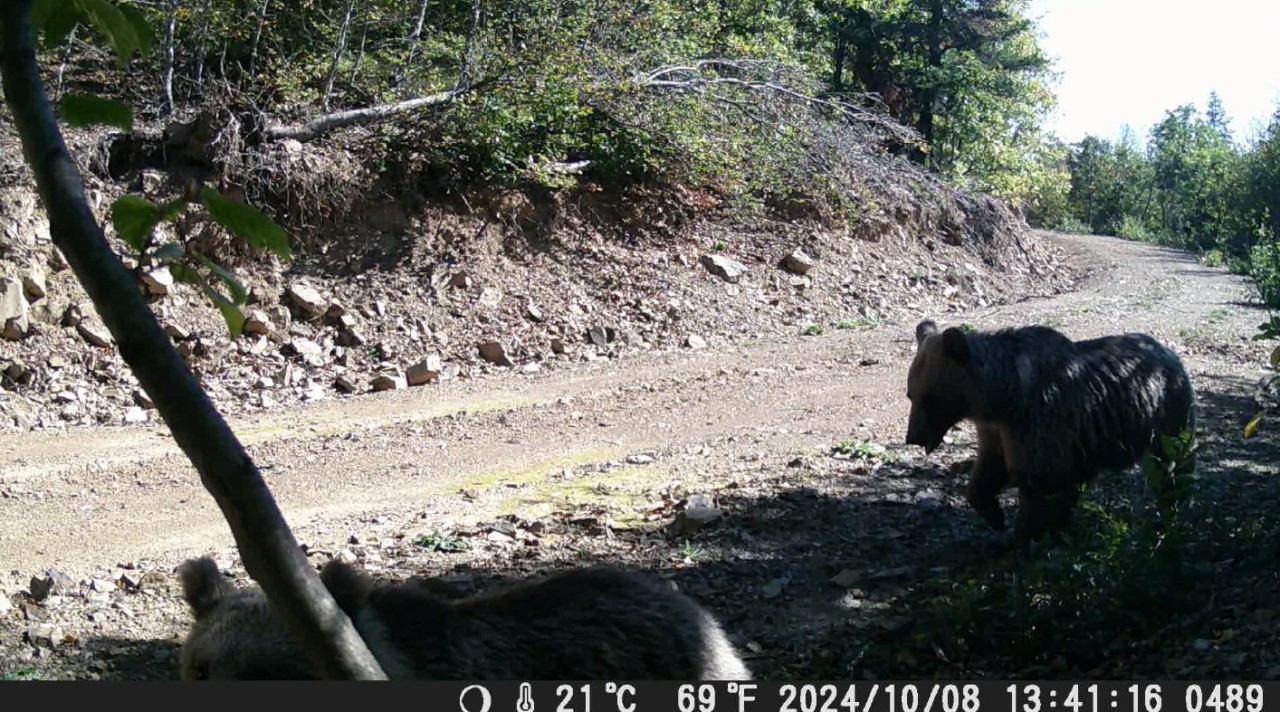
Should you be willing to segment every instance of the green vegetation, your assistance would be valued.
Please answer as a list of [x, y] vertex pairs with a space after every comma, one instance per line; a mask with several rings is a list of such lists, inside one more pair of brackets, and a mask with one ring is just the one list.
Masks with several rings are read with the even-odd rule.
[[[585, 183], [676, 182], [760, 204], [777, 201], [856, 213], [861, 202], [842, 197], [861, 173], [840, 168], [835, 146], [868, 141], [873, 126], [898, 150], [947, 177], [1035, 209], [1066, 194], [1060, 149], [1046, 142], [1039, 124], [1053, 104], [1048, 60], [1037, 43], [1026, 0], [839, 0], [757, 3], [742, 0], [566, 3], [555, 0], [522, 0], [498, 5], [392, 0], [307, 0], [287, 6], [278, 0], [232, 3], [193, 0], [153, 3], [122, 0], [90, 4], [104, 14], [118, 6], [122, 18], [72, 33], [49, 2], [36, 4], [50, 18], [41, 61], [59, 68], [64, 110], [95, 111], [101, 121], [126, 122], [131, 114], [120, 106], [85, 108], [81, 92], [122, 98], [149, 119], [195, 105], [217, 110], [252, 105], [255, 118], [289, 128], [309, 116], [432, 97], [426, 104], [376, 128], [369, 144], [384, 155], [368, 163], [397, 174], [422, 172], [436, 187], [519, 184], [563, 188]], [[105, 38], [129, 64], [128, 78], [104, 64], [95, 44]]]
[[1194, 468], [1191, 459], [1198, 447], [1198, 436], [1187, 432], [1177, 438], [1165, 438], [1162, 451], [1146, 457], [1141, 464], [1142, 482], [1119, 493], [1112, 484], [1104, 502], [1085, 497], [1058, 545], [1042, 547], [1015, 572], [1004, 557], [937, 577], [897, 604], [915, 616], [921, 634], [912, 644], [951, 658], [1019, 655], [1029, 669], [1060, 664], [1085, 668], [1119, 653], [1134, 640], [1157, 640], [1161, 631], [1203, 605], [1213, 563], [1245, 542], [1265, 537], [1264, 530], [1244, 525], [1233, 517], [1211, 517], [1196, 509]]
[[1280, 111], [1260, 134], [1240, 142], [1233, 137], [1225, 111], [1216, 94], [1211, 94], [1204, 113], [1187, 104], [1167, 112], [1163, 120], [1151, 128], [1145, 145], [1131, 131], [1114, 142], [1091, 136], [1071, 147], [1067, 163], [1070, 173], [1070, 188], [1065, 209], [1044, 222], [1065, 231], [1113, 235], [1194, 250], [1208, 266], [1226, 266], [1249, 277], [1262, 301], [1270, 307], [1280, 307], [1280, 134]]
[[857, 459], [880, 462], [893, 462], [896, 458], [881, 445], [870, 442], [845, 439], [833, 446], [831, 450], [832, 456], [850, 459]]
[[446, 552], [456, 552], [467, 551], [470, 547], [468, 542], [464, 539], [434, 531], [418, 536], [414, 541], [416, 545], [433, 551]]

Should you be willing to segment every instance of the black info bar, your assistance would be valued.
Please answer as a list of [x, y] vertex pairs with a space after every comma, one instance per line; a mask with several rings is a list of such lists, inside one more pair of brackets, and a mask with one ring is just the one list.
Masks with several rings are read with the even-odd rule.
[[[0, 707], [17, 710], [28, 694], [33, 704], [57, 707], [59, 694], [101, 701], [121, 686], [155, 706], [172, 702], [201, 707], [201, 699], [224, 711], [236, 703], [237, 693], [254, 706], [287, 701], [289, 707], [373, 710], [392, 704], [401, 709], [476, 712], [1150, 712], [1279, 712], [1280, 682], [1005, 681], [767, 682], [578, 682], [400, 682], [388, 685], [330, 682], [248, 682], [226, 683], [130, 682], [12, 683], [0, 685]], [[210, 684], [220, 689], [212, 697], [206, 688]]]

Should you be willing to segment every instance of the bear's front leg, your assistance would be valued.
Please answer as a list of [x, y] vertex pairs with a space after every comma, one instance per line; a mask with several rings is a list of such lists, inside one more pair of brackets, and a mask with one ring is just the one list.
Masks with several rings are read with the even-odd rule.
[[1005, 453], [999, 431], [991, 427], [977, 426], [978, 454], [969, 480], [966, 486], [966, 499], [973, 510], [987, 522], [989, 526], [998, 531], [1005, 529], [1005, 516], [997, 497], [1009, 481], [1009, 472], [1005, 459]]

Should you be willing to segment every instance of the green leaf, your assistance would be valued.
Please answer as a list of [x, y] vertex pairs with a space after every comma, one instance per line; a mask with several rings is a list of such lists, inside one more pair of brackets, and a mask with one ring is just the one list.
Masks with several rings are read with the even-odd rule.
[[202, 283], [203, 279], [199, 274], [197, 270], [181, 262], [175, 262], [168, 265], [170, 273], [176, 281], [183, 283], [194, 285], [198, 285]]
[[129, 132], [133, 129], [133, 115], [131, 107], [123, 103], [88, 94], [66, 94], [59, 104], [59, 113], [62, 119], [70, 125], [77, 126], [110, 125]]
[[59, 45], [65, 41], [77, 24], [84, 20], [83, 12], [76, 2], [65, 0], [34, 0], [32, 7], [32, 16], [33, 28], [37, 31], [43, 31], [42, 45], [47, 48]]
[[181, 259], [185, 253], [185, 249], [183, 245], [179, 243], [173, 242], [164, 244], [155, 250], [154, 256], [157, 260], [165, 262], [175, 262]]
[[1243, 430], [1243, 437], [1247, 439], [1253, 436], [1264, 414], [1265, 413], [1260, 411], [1251, 418], [1245, 426]]
[[133, 5], [118, 5], [119, 9], [132, 26], [138, 39], [138, 47], [141, 53], [145, 55], [150, 52], [154, 39], [154, 31], [151, 23], [143, 12]]
[[287, 258], [291, 255], [287, 237], [283, 229], [254, 207], [228, 199], [212, 188], [205, 186], [200, 190], [200, 197], [215, 222], [234, 234], [247, 240], [253, 245], [266, 248], [282, 258]]
[[1280, 346], [1278, 346], [1270, 353], [1270, 364], [1273, 369], [1280, 368]]
[[124, 195], [112, 203], [111, 210], [112, 223], [122, 239], [137, 251], [141, 252], [147, 237], [159, 221], [159, 207], [151, 201], [136, 195]]
[[88, 21], [94, 25], [105, 37], [116, 53], [118, 62], [122, 67], [141, 47], [141, 43], [133, 24], [117, 6], [108, 0], [74, 0], [79, 5]]
[[245, 317], [238, 307], [221, 294], [202, 281], [200, 285], [202, 289], [219, 310], [227, 324], [233, 340], [239, 338], [245, 321]]
[[179, 215], [185, 208], [188, 201], [186, 197], [179, 197], [165, 203], [160, 208], [160, 217], [162, 221], [170, 220]]
[[238, 305], [244, 304], [247, 299], [247, 291], [236, 277], [224, 268], [218, 265], [203, 254], [198, 254], [199, 259], [213, 271], [217, 277], [227, 285], [231, 292], [233, 302]]

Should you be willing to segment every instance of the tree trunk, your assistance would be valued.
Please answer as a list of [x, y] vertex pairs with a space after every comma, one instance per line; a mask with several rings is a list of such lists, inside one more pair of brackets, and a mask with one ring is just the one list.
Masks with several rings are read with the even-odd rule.
[[330, 70], [326, 79], [323, 100], [323, 111], [328, 112], [330, 108], [333, 86], [336, 78], [341, 57], [344, 51], [350, 24], [355, 10], [357, 0], [351, 0], [348, 4], [341, 23], [338, 36], [336, 40]]
[[386, 679], [380, 667], [302, 553], [253, 461], [200, 387], [145, 302], [135, 277], [113, 252], [85, 200], [82, 179], [62, 137], [40, 80], [30, 16], [31, 0], [7, 0], [0, 4], [0, 78], [5, 98], [50, 224], [50, 234], [118, 345], [119, 352], [157, 408], [179, 446], [194, 465], [228, 521], [248, 573], [259, 582], [276, 611], [322, 676], [331, 678]]
[[[930, 14], [926, 36], [928, 59], [928, 68], [935, 70], [941, 67], [943, 57], [942, 36], [942, 28], [944, 9], [943, 0], [930, 0]], [[934, 78], [930, 78], [921, 94], [921, 106], [917, 128], [927, 146], [933, 147], [935, 135], [935, 116], [938, 93], [936, 74]], [[937, 160], [935, 156], [928, 160], [928, 164], [936, 168]], [[918, 152], [918, 160], [925, 160], [925, 154]]]
[[64, 50], [57, 74], [57, 80], [55, 92], [56, 96], [61, 97], [63, 92], [63, 84], [66, 67], [70, 60], [70, 58], [78, 26], [72, 28], [68, 35]]
[[351, 125], [380, 121], [395, 115], [430, 106], [440, 105], [451, 101], [464, 92], [464, 90], [455, 89], [398, 103], [350, 110], [323, 115], [304, 124], [287, 126], [268, 126], [263, 132], [263, 137], [268, 140], [294, 139], [301, 141], [310, 140], [328, 131]]
[[204, 0], [201, 15], [201, 22], [197, 40], [194, 84], [197, 92], [202, 94], [204, 85], [205, 57], [210, 20], [212, 13], [212, 0]]
[[417, 54], [417, 44], [422, 36], [422, 28], [426, 23], [426, 0], [417, 0], [417, 7], [413, 12], [413, 25], [408, 32], [408, 36], [404, 37], [404, 44], [408, 44], [408, 55], [396, 71], [396, 76], [392, 80], [393, 85], [398, 85], [404, 80], [404, 74], [413, 67], [413, 59]]
[[368, 11], [366, 10], [363, 24], [361, 37], [357, 54], [353, 64], [353, 67], [349, 82], [354, 85], [357, 79], [358, 73], [365, 51], [370, 22]]
[[831, 82], [833, 91], [840, 92], [844, 89], [843, 73], [847, 50], [847, 42], [845, 36], [845, 24], [842, 20], [836, 26], [833, 39], [832, 76]]
[[465, 45], [463, 64], [458, 80], [455, 86], [455, 91], [465, 91], [470, 85], [474, 71], [475, 55], [475, 47], [476, 35], [481, 14], [480, 0], [472, 0], [471, 17]]
[[173, 93], [173, 81], [175, 57], [175, 43], [178, 0], [169, 0], [167, 13], [165, 21], [165, 36], [162, 87], [164, 92], [163, 115], [170, 115], [175, 109], [175, 105]]
[[255, 73], [256, 61], [259, 49], [261, 38], [267, 17], [267, 12], [270, 0], [262, 0], [262, 5], [258, 15], [258, 19], [251, 47], [248, 65], [248, 72], [251, 76]]

